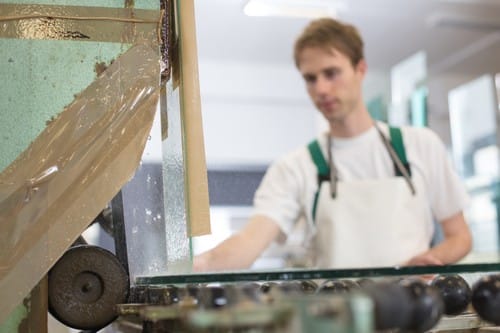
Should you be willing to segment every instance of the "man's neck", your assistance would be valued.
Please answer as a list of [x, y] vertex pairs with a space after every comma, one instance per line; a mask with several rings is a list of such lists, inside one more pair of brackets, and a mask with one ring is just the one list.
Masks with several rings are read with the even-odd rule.
[[359, 135], [365, 132], [371, 128], [374, 124], [374, 120], [373, 120], [364, 105], [358, 112], [349, 114], [347, 117], [338, 120], [330, 121], [330, 132], [332, 136], [337, 137], [341, 137], [345, 138], [354, 137]]

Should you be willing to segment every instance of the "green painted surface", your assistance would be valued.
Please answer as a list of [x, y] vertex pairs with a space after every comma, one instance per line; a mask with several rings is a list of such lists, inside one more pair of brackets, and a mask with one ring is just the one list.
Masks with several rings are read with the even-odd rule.
[[0, 39], [0, 88], [2, 92], [0, 100], [0, 135], [3, 142], [0, 157], [0, 170], [2, 170], [14, 160], [46, 126], [46, 122], [59, 113], [74, 99], [74, 95], [80, 92], [96, 78], [95, 64], [103, 62], [108, 64], [129, 47], [116, 43], [33, 40], [5, 39]]
[[11, 314], [8, 320], [2, 324], [1, 322], [0, 325], [0, 333], [13, 333], [18, 332], [18, 328], [23, 319], [26, 318], [27, 314], [28, 314], [27, 310], [25, 306], [21, 304], [21, 305], [17, 306]]

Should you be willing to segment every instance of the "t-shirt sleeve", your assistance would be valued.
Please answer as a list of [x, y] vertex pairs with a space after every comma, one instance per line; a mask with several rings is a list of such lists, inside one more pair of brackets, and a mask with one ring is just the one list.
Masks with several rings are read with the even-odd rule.
[[278, 224], [285, 235], [289, 234], [293, 228], [301, 212], [300, 196], [301, 190], [300, 182], [301, 176], [296, 164], [291, 158], [284, 158], [279, 160], [269, 167], [265, 175], [254, 196], [254, 206], [253, 215], [263, 215], [273, 220]]
[[428, 181], [428, 185], [430, 200], [430, 204], [435, 218], [440, 222], [464, 210], [470, 201], [464, 185], [458, 175], [442, 141], [435, 133], [428, 129], [423, 129], [427, 137], [426, 147], [420, 147], [425, 150], [423, 153], [427, 159], [429, 176]]

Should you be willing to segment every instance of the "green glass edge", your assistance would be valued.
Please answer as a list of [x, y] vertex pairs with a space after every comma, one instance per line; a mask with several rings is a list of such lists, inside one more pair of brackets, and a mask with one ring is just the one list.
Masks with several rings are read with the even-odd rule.
[[269, 281], [286, 280], [326, 279], [341, 278], [383, 277], [395, 276], [414, 275], [437, 274], [470, 273], [485, 272], [496, 272], [500, 271], [500, 263], [485, 263], [481, 264], [465, 264], [441, 266], [422, 266], [400, 267], [392, 267], [357, 269], [293, 270], [243, 272], [207, 273], [199, 274], [179, 275], [144, 277], [139, 277], [135, 280], [137, 285], [156, 285], [196, 283], [229, 282]]

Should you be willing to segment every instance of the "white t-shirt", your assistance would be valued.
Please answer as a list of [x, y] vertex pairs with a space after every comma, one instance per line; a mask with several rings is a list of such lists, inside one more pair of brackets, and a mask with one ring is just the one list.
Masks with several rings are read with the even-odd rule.
[[[312, 212], [314, 197], [318, 187], [317, 169], [311, 157], [306, 145], [279, 159], [269, 167], [255, 195], [253, 215], [263, 215], [272, 219], [279, 225], [284, 235], [290, 235], [297, 221], [305, 218], [307, 226], [312, 224]], [[417, 173], [424, 179], [430, 207], [434, 218], [438, 221], [442, 221], [465, 209], [469, 199], [465, 189], [451, 164], [443, 143], [434, 132], [427, 128], [403, 127], [401, 129], [407, 158], [413, 175]], [[374, 125], [371, 129], [353, 138], [333, 138], [332, 154], [340, 181], [395, 177], [394, 165]], [[323, 155], [327, 160], [327, 133], [318, 138]], [[380, 130], [389, 138], [388, 127], [385, 123], [379, 123]]]

